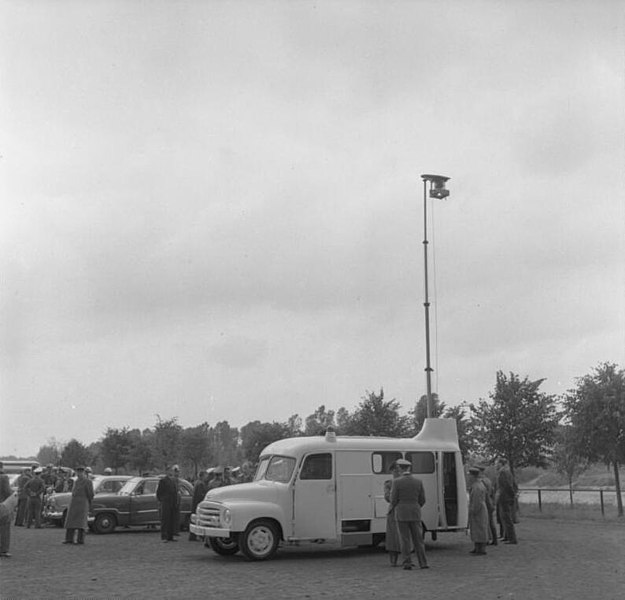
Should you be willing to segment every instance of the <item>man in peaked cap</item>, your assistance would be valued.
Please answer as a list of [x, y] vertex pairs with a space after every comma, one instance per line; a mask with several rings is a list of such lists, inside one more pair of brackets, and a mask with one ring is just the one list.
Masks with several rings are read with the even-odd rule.
[[411, 474], [411, 463], [404, 459], [399, 459], [395, 462], [400, 471], [400, 476], [393, 481], [391, 489], [389, 512], [394, 510], [399, 530], [403, 569], [410, 570], [414, 566], [411, 560], [411, 543], [414, 545], [420, 569], [428, 569], [422, 532], [421, 519], [421, 508], [426, 502], [424, 487], [422, 481]]
[[486, 488], [480, 478], [480, 469], [477, 467], [472, 467], [468, 469], [470, 477], [469, 480], [469, 525], [471, 538], [474, 543], [474, 548], [470, 553], [474, 555], [486, 555], [485, 547], [488, 542], [489, 522], [489, 515], [486, 502]]

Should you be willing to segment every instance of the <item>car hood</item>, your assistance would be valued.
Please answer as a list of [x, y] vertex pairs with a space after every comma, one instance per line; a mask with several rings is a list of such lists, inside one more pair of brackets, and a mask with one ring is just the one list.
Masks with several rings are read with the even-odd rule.
[[279, 492], [278, 487], [285, 488], [285, 484], [276, 484], [275, 482], [262, 481], [250, 483], [235, 484], [218, 488], [211, 490], [206, 494], [205, 499], [220, 502], [246, 500], [253, 499], [254, 501], [267, 502], [276, 501]]

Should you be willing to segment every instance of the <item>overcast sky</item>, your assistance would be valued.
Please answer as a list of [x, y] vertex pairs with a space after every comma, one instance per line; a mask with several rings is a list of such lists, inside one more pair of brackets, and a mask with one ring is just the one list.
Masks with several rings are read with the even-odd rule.
[[603, 360], [625, 365], [625, 5], [619, 1], [279, 1], [220, 2], [4, 1], [0, 5], [0, 389], [1, 425], [0, 454], [33, 455], [47, 440], [95, 442], [108, 427], [152, 427], [158, 418], [177, 417], [184, 427], [226, 420], [233, 426], [309, 415], [319, 406], [354, 409], [367, 391], [383, 390], [407, 411], [425, 391], [422, 172], [449, 175], [450, 199], [430, 201], [430, 282], [434, 389], [448, 405], [489, 397], [498, 369], [545, 381], [541, 390], [560, 395]]

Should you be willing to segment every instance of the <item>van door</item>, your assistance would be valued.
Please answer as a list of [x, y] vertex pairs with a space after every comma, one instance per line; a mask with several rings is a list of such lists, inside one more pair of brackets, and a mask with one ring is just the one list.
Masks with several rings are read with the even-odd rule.
[[337, 539], [336, 510], [336, 488], [332, 456], [332, 453], [318, 453], [305, 456], [294, 485], [294, 537], [300, 539]]
[[435, 530], [439, 528], [439, 509], [440, 503], [438, 479], [436, 472], [436, 456], [434, 452], [430, 451], [410, 451], [406, 453], [406, 459], [410, 461], [412, 465], [411, 473], [421, 480], [424, 486], [426, 502], [422, 509], [422, 522], [428, 530]]

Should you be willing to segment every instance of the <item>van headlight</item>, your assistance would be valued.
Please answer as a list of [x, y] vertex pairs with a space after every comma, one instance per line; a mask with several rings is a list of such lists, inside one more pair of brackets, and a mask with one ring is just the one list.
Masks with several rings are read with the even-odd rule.
[[231, 512], [229, 508], [224, 508], [222, 514], [222, 522], [224, 526], [228, 527], [230, 526], [232, 521], [232, 517]]

